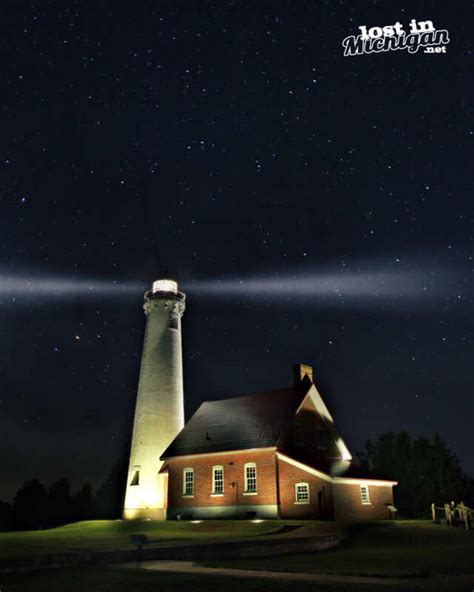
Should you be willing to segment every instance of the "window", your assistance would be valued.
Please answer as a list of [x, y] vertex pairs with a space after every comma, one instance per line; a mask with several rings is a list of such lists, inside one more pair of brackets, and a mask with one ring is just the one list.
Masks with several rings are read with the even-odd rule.
[[214, 466], [212, 470], [213, 472], [212, 494], [216, 495], [223, 494], [224, 488], [224, 470], [222, 466]]
[[169, 323], [169, 327], [172, 329], [179, 329], [179, 319], [177, 315], [176, 314], [172, 314], [170, 317]]
[[133, 475], [131, 482], [130, 481], [130, 486], [138, 486], [139, 484], [139, 470], [136, 470]]
[[295, 503], [300, 504], [309, 504], [310, 502], [309, 483], [296, 483], [295, 486]]
[[246, 463], [244, 469], [245, 485], [245, 489], [244, 493], [257, 493], [257, 471], [255, 463]]
[[370, 503], [369, 493], [369, 489], [368, 485], [362, 485], [360, 486], [361, 500], [362, 504], [367, 505], [371, 504]]
[[192, 468], [185, 468], [183, 471], [183, 496], [193, 496], [194, 492], [194, 472]]

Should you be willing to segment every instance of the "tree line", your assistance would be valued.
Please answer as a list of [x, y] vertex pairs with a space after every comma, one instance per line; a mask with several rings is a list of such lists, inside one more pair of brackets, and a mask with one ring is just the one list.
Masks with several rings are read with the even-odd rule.
[[[442, 505], [450, 500], [461, 501], [474, 508], [474, 482], [463, 473], [458, 459], [439, 435], [435, 435], [432, 439], [410, 436], [406, 431], [396, 433], [390, 432], [382, 434], [374, 441], [367, 441], [363, 451], [357, 455], [358, 463], [378, 476], [396, 480], [398, 484], [394, 489], [395, 504], [400, 518], [429, 518], [431, 503]], [[73, 493], [68, 478], [58, 479], [47, 486], [37, 479], [26, 481], [17, 492], [12, 504], [0, 501], [0, 531], [44, 529], [80, 520], [97, 519], [115, 519], [121, 516], [127, 468], [126, 461], [114, 467], [107, 479], [94, 491], [90, 484], [85, 484]]]
[[401, 518], [427, 518], [431, 515], [430, 508], [432, 503], [441, 506], [450, 501], [462, 501], [470, 507], [474, 507], [474, 482], [463, 473], [459, 460], [440, 436], [436, 435], [430, 439], [423, 437], [412, 437], [406, 431], [396, 432], [387, 432], [380, 435], [376, 441], [367, 440], [363, 451], [356, 456], [361, 465], [378, 475], [398, 481], [398, 485], [394, 489], [394, 501]]
[[0, 531], [25, 530], [36, 530], [54, 527], [81, 520], [100, 519], [114, 519], [120, 517], [123, 504], [123, 492], [126, 475], [126, 464], [120, 464], [113, 468], [106, 480], [94, 491], [92, 485], [87, 483], [73, 492], [69, 478], [60, 478], [47, 486], [37, 478], [24, 482], [15, 495], [12, 504], [0, 500]]

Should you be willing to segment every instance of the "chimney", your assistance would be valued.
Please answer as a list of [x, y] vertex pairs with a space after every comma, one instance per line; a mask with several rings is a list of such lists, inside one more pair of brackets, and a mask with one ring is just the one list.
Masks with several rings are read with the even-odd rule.
[[299, 385], [303, 380], [307, 376], [312, 383], [313, 381], [313, 368], [305, 364], [299, 363], [294, 366], [294, 378], [295, 386]]

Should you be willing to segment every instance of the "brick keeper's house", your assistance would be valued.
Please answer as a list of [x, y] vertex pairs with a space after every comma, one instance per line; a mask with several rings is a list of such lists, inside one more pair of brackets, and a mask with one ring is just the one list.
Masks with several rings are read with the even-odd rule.
[[215, 401], [204, 402], [160, 458], [165, 461], [161, 472], [168, 475], [167, 518], [275, 518], [357, 520], [388, 519], [395, 510], [393, 506], [393, 488], [397, 483], [362, 471], [352, 463], [352, 457], [313, 381], [312, 368], [299, 363], [295, 368], [295, 380], [292, 388]]

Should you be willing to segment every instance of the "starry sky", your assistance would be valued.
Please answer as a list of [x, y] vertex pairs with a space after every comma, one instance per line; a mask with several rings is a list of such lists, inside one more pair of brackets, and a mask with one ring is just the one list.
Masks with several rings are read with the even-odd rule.
[[[472, 435], [472, 188], [470, 136], [468, 3], [350, 1], [154, 1], [138, 3], [57, 1], [4, 2], [0, 10], [0, 449], [0, 499], [9, 499], [24, 479], [70, 477], [75, 485], [103, 480], [129, 447], [145, 317], [142, 311], [143, 290], [166, 270], [188, 295], [183, 327], [186, 415], [190, 416], [202, 401], [289, 385], [296, 361], [313, 365], [318, 385], [351, 451], [361, 449], [365, 440], [389, 429], [430, 436], [438, 431], [459, 456], [466, 472], [474, 474]], [[341, 42], [361, 26], [383, 26], [400, 21], [407, 29], [410, 19], [432, 20], [436, 28], [450, 31], [446, 54], [391, 52], [344, 58]]]

